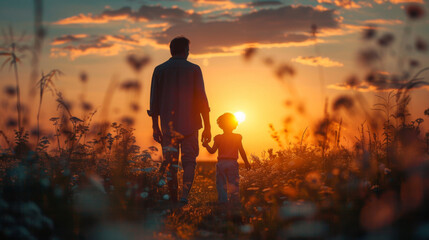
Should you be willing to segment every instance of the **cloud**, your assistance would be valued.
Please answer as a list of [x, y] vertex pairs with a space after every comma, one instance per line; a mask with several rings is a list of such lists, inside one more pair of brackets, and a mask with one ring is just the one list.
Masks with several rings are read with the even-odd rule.
[[[344, 8], [346, 9], [361, 8], [361, 4], [360, 6], [361, 3], [357, 3], [355, 1], [351, 0], [317, 0], [318, 3], [324, 3], [334, 5], [338, 7]], [[362, 5], [364, 5], [364, 2], [361, 2], [363, 3]]]
[[88, 37], [88, 35], [86, 34], [78, 34], [72, 35], [74, 34], [70, 34], [68, 35], [64, 35], [53, 39], [53, 40], [51, 43], [51, 45], [59, 45], [71, 42], [75, 42]]
[[120, 29], [120, 32], [123, 33], [135, 33], [142, 32], [142, 29], [138, 27], [134, 28], [128, 28]]
[[79, 24], [98, 24], [107, 23], [113, 21], [125, 20], [133, 22], [140, 22], [155, 21], [157, 20], [165, 22], [171, 22], [175, 23], [183, 21], [187, 19], [192, 20], [196, 20], [200, 18], [200, 15], [193, 13], [193, 11], [186, 11], [177, 7], [167, 8], [160, 6], [152, 6], [142, 5], [137, 11], [133, 11], [130, 7], [123, 7], [119, 9], [115, 10], [108, 9], [104, 10], [101, 14], [95, 15], [90, 13], [86, 15], [82, 14], [62, 19], [54, 23], [58, 25]]
[[340, 90], [354, 90], [367, 92], [368, 91], [389, 91], [401, 89], [408, 89], [408, 90], [425, 88], [423, 89], [429, 89], [429, 82], [422, 81], [422, 79], [416, 79], [412, 81], [408, 79], [402, 79], [395, 75], [385, 72], [375, 72], [367, 75], [364, 81], [361, 82], [354, 78], [352, 78], [345, 82], [329, 85], [328, 88]]
[[114, 56], [125, 50], [130, 50], [134, 47], [117, 43], [92, 43], [90, 44], [83, 44], [76, 46], [68, 46], [60, 48], [51, 48], [51, 57], [63, 57], [68, 56], [72, 61], [78, 57], [89, 55]]
[[256, 7], [273, 6], [280, 5], [284, 4], [280, 1], [253, 1], [255, 2], [251, 2], [247, 4], [248, 6], [252, 7]]
[[199, 21], [176, 24], [161, 32], [155, 32], [150, 36], [160, 44], [168, 44], [170, 40], [176, 36], [181, 35], [188, 37], [191, 41], [191, 52], [195, 54], [214, 53], [227, 52], [231, 47], [247, 44], [260, 44], [264, 45], [292, 43], [302, 43], [311, 40], [310, 29], [312, 24], [317, 23], [318, 29], [322, 30], [337, 29], [340, 22], [333, 10], [320, 11], [308, 6], [301, 6], [295, 7], [289, 6], [286, 6], [275, 9], [263, 9], [242, 15], [231, 21], [217, 21], [207, 22]]
[[243, 3], [237, 3], [230, 0], [192, 0], [192, 2], [194, 2], [193, 6], [196, 7], [211, 5], [212, 6], [217, 6], [216, 10], [235, 9], [243, 8], [247, 7], [247, 4]]
[[404, 22], [398, 19], [369, 19], [371, 20], [367, 20], [363, 21], [364, 24], [368, 24], [383, 25], [396, 25], [401, 24]]
[[[183, 35], [191, 39], [191, 54], [196, 55], [221, 55], [237, 53], [250, 45], [261, 47], [305, 46], [316, 43], [310, 33], [312, 25], [317, 24], [318, 36], [318, 42], [324, 42], [320, 37], [346, 34], [342, 29], [341, 18], [334, 9], [327, 9], [308, 6], [282, 6], [275, 8], [258, 8], [246, 13], [229, 12], [225, 11], [220, 14], [206, 14], [196, 13], [191, 10], [187, 11], [177, 7], [147, 6], [143, 5], [136, 11], [128, 7], [119, 8], [115, 10], [107, 9], [98, 15], [88, 14], [82, 14], [62, 19], [55, 24], [62, 24], [105, 23], [118, 20], [134, 21], [149, 21], [144, 27], [123, 29], [119, 32], [134, 34], [130, 38], [123, 35], [105, 35], [104, 39], [90, 40], [80, 44], [84, 52], [88, 49], [104, 49], [108, 46], [96, 44], [118, 42], [122, 44], [143, 45], [149, 44], [157, 48], [165, 48], [174, 36]], [[59, 38], [55, 41], [57, 45], [79, 41], [74, 37], [61, 42]], [[208, 3], [212, 4], [231, 1], [198, 1], [194, 3]], [[65, 50], [75, 51], [80, 47], [73, 45], [73, 47]], [[275, 5], [277, 1], [268, 1], [267, 4]], [[62, 52], [57, 47], [56, 52]], [[81, 56], [75, 53], [74, 57]], [[261, 3], [255, 2], [256, 6]]]
[[379, 4], [386, 3], [398, 4], [409, 3], [417, 3], [424, 4], [424, 0], [374, 0], [375, 2]]
[[84, 34], [80, 35], [67, 35], [60, 37], [54, 39], [51, 44], [57, 46], [55, 45], [60, 45], [69, 44], [64, 46], [51, 48], [50, 57], [69, 57], [72, 61], [78, 57], [89, 55], [94, 55], [109, 56], [116, 55], [121, 52], [125, 50], [130, 50], [134, 48], [134, 46], [140, 44], [139, 41], [129, 36], [121, 35], [113, 35], [91, 36], [85, 35], [85, 37], [78, 38], [75, 36], [83, 36]]
[[311, 57], [304, 57], [300, 56], [291, 60], [305, 65], [315, 66], [332, 67], [342, 67], [344, 64], [340, 62], [332, 60], [327, 57], [323, 57], [319, 56], [315, 57], [309, 56]]

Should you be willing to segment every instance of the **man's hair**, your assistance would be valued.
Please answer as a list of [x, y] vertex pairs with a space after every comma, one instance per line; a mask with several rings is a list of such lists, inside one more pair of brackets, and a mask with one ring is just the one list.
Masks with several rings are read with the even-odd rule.
[[238, 122], [235, 116], [231, 113], [224, 113], [224, 114], [219, 117], [218, 116], [217, 122], [218, 126], [222, 129], [234, 129], [237, 127], [238, 123]]
[[172, 56], [176, 55], [186, 53], [186, 50], [189, 49], [189, 45], [190, 43], [189, 39], [186, 38], [182, 36], [181, 36], [174, 38], [170, 43], [170, 52]]

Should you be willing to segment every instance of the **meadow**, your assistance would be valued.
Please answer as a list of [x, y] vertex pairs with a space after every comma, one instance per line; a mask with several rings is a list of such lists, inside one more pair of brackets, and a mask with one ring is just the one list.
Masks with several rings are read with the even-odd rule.
[[[385, 52], [395, 40], [395, 36], [370, 26], [363, 31], [363, 40], [369, 47], [358, 55], [367, 72], [365, 78], [352, 77], [344, 82], [352, 89], [352, 93], [331, 100], [327, 99], [323, 117], [299, 136], [284, 138], [288, 125], [294, 117], [304, 115], [306, 102], [292, 100], [286, 107], [293, 110], [293, 115], [286, 118], [284, 128], [279, 131], [270, 125], [273, 140], [279, 150], [267, 149], [264, 155], [250, 157], [252, 169], [246, 170], [240, 166], [240, 185], [241, 207], [229, 208], [217, 204], [215, 180], [215, 162], [198, 161], [196, 177], [188, 205], [177, 207], [170, 204], [165, 178], [158, 178], [157, 171], [160, 165], [159, 150], [155, 145], [144, 150], [136, 144], [133, 127], [134, 113], [140, 111], [138, 103], [130, 100], [131, 113], [120, 122], [92, 121], [96, 114], [104, 114], [110, 103], [106, 101], [98, 113], [89, 102], [81, 101], [78, 110], [55, 87], [54, 80], [62, 71], [55, 69], [45, 74], [37, 81], [38, 90], [37, 113], [34, 126], [28, 123], [29, 114], [21, 101], [19, 66], [22, 61], [18, 55], [26, 49], [15, 40], [12, 29], [4, 32], [8, 42], [0, 53], [5, 66], [10, 66], [14, 73], [16, 85], [5, 87], [2, 95], [3, 105], [0, 132], [0, 239], [273, 239], [429, 239], [429, 135], [420, 125], [429, 118], [429, 108], [418, 116], [410, 116], [409, 107], [413, 88], [427, 84], [424, 75], [429, 68], [403, 54], [393, 57]], [[50, 90], [56, 95], [57, 111], [48, 124], [54, 129], [49, 132], [40, 130], [39, 116], [44, 94]], [[358, 130], [351, 146], [343, 145], [341, 114], [365, 117], [365, 121], [357, 125]], [[362, 82], [385, 90], [379, 96], [379, 102], [370, 106], [357, 89]], [[279, 80], [286, 81], [294, 76], [294, 69], [287, 65], [276, 66], [272, 61], [268, 65]], [[126, 60], [137, 75], [149, 60], [146, 56], [129, 55]], [[136, 97], [140, 96], [141, 86], [139, 80], [122, 82], [118, 87]], [[402, 63], [401, 75], [386, 74], [381, 67], [393, 59]], [[252, 61], [258, 57], [258, 49], [249, 48], [243, 54], [244, 61]], [[410, 8], [405, 12], [412, 21], [418, 21], [423, 10]], [[415, 45], [416, 51], [426, 51], [426, 43], [418, 40]], [[37, 42], [43, 39], [43, 29], [35, 29], [41, 34], [35, 36]], [[311, 26], [312, 33], [317, 39], [317, 26]], [[79, 81], [87, 82], [87, 76], [82, 74]], [[73, 113], [85, 112], [81, 119]], [[37, 44], [32, 51], [37, 54]], [[294, 95], [291, 86], [289, 95]]]

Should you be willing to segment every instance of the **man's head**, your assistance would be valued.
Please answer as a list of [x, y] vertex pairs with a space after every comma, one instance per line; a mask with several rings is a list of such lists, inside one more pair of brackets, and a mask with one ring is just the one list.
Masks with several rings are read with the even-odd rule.
[[170, 43], [170, 52], [172, 56], [182, 56], [186, 58], [188, 57], [189, 53], [189, 47], [190, 41], [186, 38], [182, 36], [181, 36], [174, 38]]

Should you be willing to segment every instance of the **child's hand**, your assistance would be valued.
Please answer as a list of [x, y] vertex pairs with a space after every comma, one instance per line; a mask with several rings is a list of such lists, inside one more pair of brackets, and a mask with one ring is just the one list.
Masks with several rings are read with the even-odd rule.
[[202, 144], [202, 146], [207, 148], [208, 146], [209, 148], [209, 145], [207, 141], [204, 141]]
[[249, 163], [245, 163], [245, 167], [248, 171], [249, 170], [251, 169], [251, 165]]

